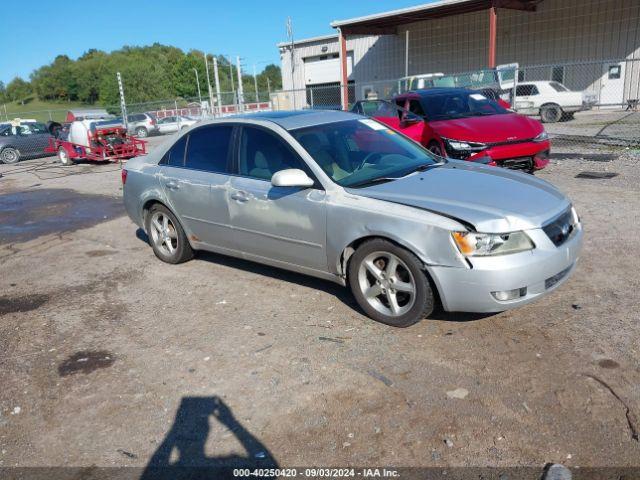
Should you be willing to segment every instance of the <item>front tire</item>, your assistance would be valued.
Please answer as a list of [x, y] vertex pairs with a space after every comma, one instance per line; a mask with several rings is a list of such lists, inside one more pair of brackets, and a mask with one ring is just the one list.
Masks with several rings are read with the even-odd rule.
[[156, 256], [161, 260], [167, 263], [176, 264], [185, 262], [193, 258], [194, 254], [183, 229], [173, 213], [161, 204], [155, 204], [149, 211], [146, 217], [146, 228], [150, 244]]
[[434, 295], [420, 260], [412, 253], [384, 239], [373, 239], [361, 244], [349, 260], [348, 275], [349, 286], [357, 302], [369, 317], [379, 322], [396, 327], [407, 327], [418, 322], [423, 318], [431, 314], [434, 308]]
[[148, 137], [148, 130], [144, 127], [137, 127], [135, 131], [137, 137], [140, 138], [144, 138]]
[[554, 104], [549, 104], [551, 105], [546, 105], [541, 108], [540, 113], [542, 123], [555, 123], [559, 121], [563, 116], [563, 112], [562, 108], [558, 105]]
[[18, 150], [12, 147], [5, 147], [0, 153], [0, 161], [5, 164], [15, 164], [19, 162], [20, 158], [20, 154]]

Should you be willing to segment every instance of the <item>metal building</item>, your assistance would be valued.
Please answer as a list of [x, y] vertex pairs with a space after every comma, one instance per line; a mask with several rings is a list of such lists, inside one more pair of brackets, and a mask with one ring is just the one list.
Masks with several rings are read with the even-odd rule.
[[439, 72], [458, 73], [517, 62], [520, 66], [519, 80], [557, 80], [574, 90], [591, 90], [597, 93], [600, 105], [623, 106], [628, 100], [640, 98], [640, 0], [442, 0], [413, 7], [346, 20], [333, 21], [331, 26], [337, 30], [336, 34], [279, 44], [284, 90], [298, 90], [290, 99], [299, 106], [331, 106], [363, 98], [372, 91], [383, 97], [391, 93], [399, 77]]

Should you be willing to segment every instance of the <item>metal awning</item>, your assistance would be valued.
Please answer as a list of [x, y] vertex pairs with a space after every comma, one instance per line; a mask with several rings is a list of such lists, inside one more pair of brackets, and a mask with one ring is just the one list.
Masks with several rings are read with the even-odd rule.
[[493, 7], [529, 11], [536, 11], [537, 5], [544, 0], [441, 0], [432, 3], [376, 14], [344, 20], [338, 20], [331, 23], [332, 28], [339, 28], [343, 35], [365, 34], [377, 35], [396, 34], [398, 26], [424, 20], [441, 18], [449, 16], [485, 10]]

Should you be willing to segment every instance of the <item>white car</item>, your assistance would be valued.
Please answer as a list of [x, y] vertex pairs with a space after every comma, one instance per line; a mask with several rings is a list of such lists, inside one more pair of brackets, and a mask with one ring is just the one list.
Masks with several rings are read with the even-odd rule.
[[595, 93], [586, 91], [582, 92], [571, 91], [561, 83], [554, 81], [533, 81], [531, 82], [519, 82], [516, 87], [516, 97], [515, 106], [518, 113], [529, 115], [540, 115], [542, 123], [553, 123], [563, 119], [571, 119], [575, 112], [590, 109], [598, 101]]
[[163, 134], [176, 132], [184, 128], [186, 128], [196, 123], [198, 121], [190, 117], [184, 116], [168, 116], [158, 120], [157, 124], [159, 133]]

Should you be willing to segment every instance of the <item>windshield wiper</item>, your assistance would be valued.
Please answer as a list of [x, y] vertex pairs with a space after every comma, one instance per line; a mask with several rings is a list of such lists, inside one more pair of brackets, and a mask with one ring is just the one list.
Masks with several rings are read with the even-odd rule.
[[347, 188], [354, 188], [373, 185], [383, 183], [396, 180], [401, 177], [378, 177], [375, 178], [364, 180], [347, 186]]

